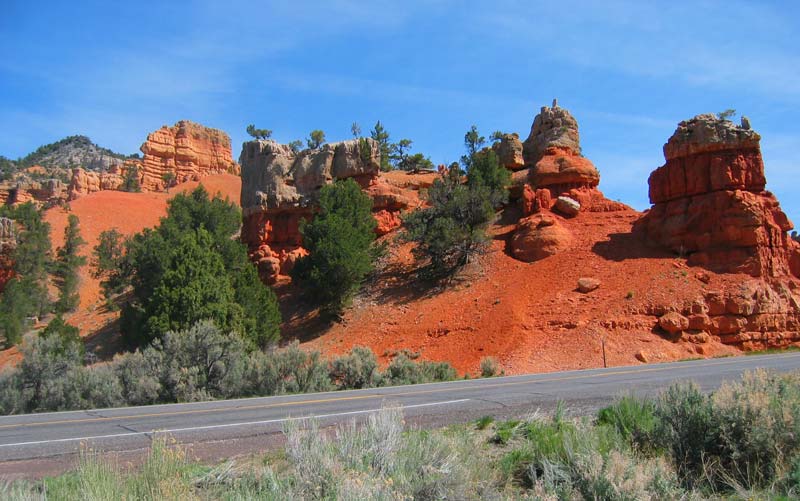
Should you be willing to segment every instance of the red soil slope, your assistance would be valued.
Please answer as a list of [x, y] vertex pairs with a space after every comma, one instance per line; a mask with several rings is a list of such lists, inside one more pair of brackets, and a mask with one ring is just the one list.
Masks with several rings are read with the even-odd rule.
[[[621, 365], [738, 353], [736, 349], [711, 341], [701, 344], [682, 341], [674, 342], [653, 332], [653, 316], [645, 314], [649, 304], [681, 304], [699, 296], [702, 290], [746, 279], [738, 275], [712, 275], [708, 285], [695, 278], [696, 269], [688, 268], [681, 259], [647, 248], [631, 234], [631, 225], [641, 214], [632, 210], [605, 213], [583, 213], [578, 218], [562, 221], [576, 237], [570, 250], [533, 263], [518, 262], [505, 253], [505, 234], [514, 226], [495, 225], [496, 236], [489, 253], [467, 272], [467, 277], [441, 290], [427, 290], [404, 276], [413, 268], [407, 246], [394, 250], [379, 277], [340, 322], [307, 345], [329, 353], [342, 353], [357, 345], [368, 345], [386, 362], [395, 352], [405, 349], [425, 359], [450, 361], [460, 372], [477, 373], [482, 357], [495, 357], [507, 374], [599, 367], [603, 364], [601, 340], [605, 338], [608, 365]], [[585, 295], [577, 291], [577, 280], [584, 276], [601, 280], [600, 288]], [[289, 317], [286, 330], [302, 337], [308, 318]]]
[[[91, 261], [91, 252], [102, 232], [114, 228], [127, 236], [158, 224], [160, 218], [166, 215], [167, 201], [177, 193], [189, 192], [201, 184], [212, 194], [219, 193], [238, 204], [241, 185], [241, 177], [230, 174], [215, 174], [204, 178], [199, 182], [195, 181], [183, 183], [173, 188], [169, 192], [129, 193], [118, 191], [99, 191], [70, 202], [70, 211], [55, 207], [46, 211], [45, 219], [51, 226], [51, 236], [54, 250], [62, 244], [69, 213], [79, 217], [82, 238], [88, 243], [81, 251]], [[77, 311], [68, 317], [68, 321], [79, 328], [83, 336], [92, 336], [104, 331], [105, 327], [116, 320], [118, 313], [109, 311], [104, 307], [99, 281], [91, 276], [91, 266], [81, 267], [80, 305]], [[0, 351], [0, 367], [18, 360], [19, 354], [16, 348]], [[115, 346], [101, 346], [101, 352], [114, 351]], [[97, 342], [103, 343], [109, 338], [105, 337]]]

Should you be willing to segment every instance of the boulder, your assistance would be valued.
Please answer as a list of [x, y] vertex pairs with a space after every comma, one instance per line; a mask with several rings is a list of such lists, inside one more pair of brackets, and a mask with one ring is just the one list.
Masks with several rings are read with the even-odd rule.
[[580, 203], [568, 197], [561, 196], [557, 198], [557, 199], [552, 209], [568, 217], [573, 217], [579, 214], [581, 207]]
[[523, 155], [523, 145], [517, 133], [512, 133], [508, 134], [503, 134], [502, 138], [491, 147], [498, 156], [499, 163], [506, 168], [512, 171], [517, 171], [525, 168], [525, 161]]
[[598, 279], [587, 277], [583, 277], [578, 280], [577, 287], [578, 291], [582, 293], [588, 293], [593, 291], [600, 287], [601, 283]]
[[573, 239], [571, 234], [553, 215], [539, 213], [520, 220], [511, 239], [510, 246], [512, 255], [517, 259], [527, 262], [533, 262], [569, 249]]
[[676, 334], [689, 329], [689, 319], [677, 312], [669, 312], [659, 318], [659, 326], [665, 331], [671, 334]]
[[523, 144], [523, 153], [525, 164], [529, 166], [535, 165], [540, 159], [546, 155], [549, 149], [554, 148], [579, 156], [581, 152], [577, 122], [567, 109], [557, 106], [550, 107], [543, 106], [532, 124], [530, 134]]

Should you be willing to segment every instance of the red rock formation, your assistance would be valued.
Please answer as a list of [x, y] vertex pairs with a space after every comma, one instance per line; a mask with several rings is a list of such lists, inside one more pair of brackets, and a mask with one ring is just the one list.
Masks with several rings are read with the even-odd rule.
[[499, 163], [508, 169], [513, 171], [517, 171], [525, 168], [525, 161], [523, 155], [523, 145], [517, 133], [503, 134], [502, 138], [491, 147], [498, 156]]
[[6, 284], [14, 275], [14, 268], [13, 253], [16, 248], [16, 234], [14, 221], [8, 218], [0, 217], [0, 293], [4, 290]]
[[35, 181], [29, 180], [17, 182], [14, 186], [9, 189], [5, 199], [5, 204], [10, 205], [14, 205], [32, 202], [38, 205], [56, 205], [63, 202], [67, 199], [67, 188], [61, 180], [57, 179], [49, 179], [41, 181]]
[[[570, 112], [554, 103], [553, 107], [544, 106], [534, 120], [529, 136], [523, 144], [522, 154], [527, 171], [514, 172], [512, 176], [511, 197], [516, 198], [524, 195], [524, 184], [529, 184], [534, 191], [549, 190], [551, 204], [560, 196], [566, 196], [579, 202], [583, 211], [614, 211], [628, 209], [624, 204], [607, 200], [598, 188], [600, 178], [599, 173], [591, 161], [582, 155], [577, 122]], [[545, 198], [539, 195], [540, 202], [544, 202]], [[540, 207], [547, 210], [551, 207]], [[527, 202], [523, 201], [523, 209]]]
[[522, 219], [518, 224], [510, 243], [511, 254], [517, 259], [527, 262], [536, 261], [555, 254], [569, 248], [573, 240], [571, 233], [561, 224], [556, 216], [548, 214], [535, 214], [535, 215]]
[[232, 160], [230, 137], [221, 130], [213, 129], [188, 121], [183, 120], [171, 127], [164, 126], [160, 129], [148, 135], [146, 142], [140, 148], [144, 155], [141, 176], [141, 187], [143, 191], [159, 191], [165, 188], [163, 176], [168, 173], [173, 173], [177, 183], [192, 180], [197, 180], [209, 174], [229, 172], [239, 174], [239, 166]]
[[124, 169], [133, 167], [140, 168], [142, 162], [136, 161], [126, 161], [126, 167], [122, 169], [115, 168], [107, 172], [103, 172], [87, 171], [81, 168], [75, 168], [72, 172], [72, 176], [68, 190], [68, 200], [74, 200], [84, 195], [104, 190], [118, 190], [123, 183], [124, 179]]
[[649, 178], [650, 199], [654, 206], [636, 225], [636, 231], [640, 232], [653, 244], [666, 247], [677, 253], [688, 257], [690, 265], [698, 265], [717, 272], [741, 272], [757, 277], [783, 277], [800, 272], [794, 263], [800, 263], [800, 247], [787, 233], [793, 226], [781, 209], [775, 196], [764, 190], [766, 182], [759, 144], [760, 137], [756, 132], [710, 115], [701, 115], [680, 123], [676, 131], [664, 147], [666, 164], [654, 171]]
[[393, 176], [380, 176], [380, 155], [377, 143], [368, 138], [369, 154], [362, 153], [360, 141], [355, 140], [323, 145], [320, 149], [296, 153], [287, 146], [271, 141], [252, 141], [244, 144], [241, 156], [242, 168], [242, 187], [241, 202], [243, 209], [242, 239], [248, 247], [251, 257], [257, 264], [261, 277], [268, 283], [274, 283], [289, 272], [298, 258], [305, 255], [299, 230], [300, 220], [312, 218], [320, 187], [339, 179], [353, 178], [373, 200], [373, 211], [377, 222], [376, 233], [382, 236], [401, 225], [400, 213], [408, 208], [419, 205], [418, 186], [409, 180], [395, 180]]

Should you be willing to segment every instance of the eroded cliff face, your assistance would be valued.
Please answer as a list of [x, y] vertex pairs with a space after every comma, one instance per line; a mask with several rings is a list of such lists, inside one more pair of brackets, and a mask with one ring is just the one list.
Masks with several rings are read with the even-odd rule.
[[6, 194], [1, 197], [6, 205], [15, 205], [32, 202], [40, 206], [50, 206], [57, 205], [67, 200], [67, 187], [60, 179], [47, 179], [41, 181], [27, 180], [18, 182], [9, 188]]
[[183, 120], [171, 127], [165, 126], [149, 135], [140, 148], [144, 155], [143, 160], [129, 159], [109, 167], [102, 171], [94, 171], [82, 168], [73, 168], [67, 196], [72, 200], [84, 195], [104, 190], [118, 190], [123, 183], [126, 172], [133, 168], [137, 170], [141, 191], [162, 191], [168, 188], [164, 175], [171, 174], [173, 178], [170, 184], [176, 184], [192, 180], [199, 180], [208, 175], [222, 173], [239, 174], [239, 167], [232, 157], [230, 139], [226, 132]]
[[75, 200], [81, 196], [104, 190], [118, 190], [122, 185], [124, 181], [124, 173], [126, 169], [132, 168], [141, 169], [141, 161], [126, 161], [123, 167], [113, 166], [106, 172], [98, 172], [86, 170], [82, 168], [77, 168], [73, 169], [70, 183], [68, 189], [68, 200]]
[[144, 155], [141, 174], [141, 187], [143, 191], [159, 191], [165, 189], [164, 175], [168, 173], [174, 174], [177, 183], [193, 180], [198, 180], [209, 174], [228, 173], [239, 174], [239, 166], [233, 161], [229, 136], [223, 131], [206, 127], [183, 119], [171, 127], [165, 126], [149, 135], [140, 148]]
[[743, 118], [741, 127], [707, 113], [682, 122], [664, 147], [666, 163], [651, 173], [649, 180], [649, 194], [653, 207], [635, 223], [633, 231], [653, 246], [665, 248], [687, 259], [687, 264], [718, 273], [745, 277], [718, 289], [708, 272], [698, 272], [695, 276], [709, 284], [704, 293], [689, 305], [654, 305], [648, 313], [659, 317], [658, 327], [671, 334], [696, 339], [712, 335], [724, 343], [748, 349], [785, 346], [800, 341], [800, 299], [797, 295], [800, 272], [800, 245], [787, 234], [793, 227], [773, 194], [765, 190], [766, 181], [760, 147], [760, 137]]
[[400, 225], [399, 212], [419, 204], [417, 192], [406, 187], [396, 186], [380, 175], [380, 151], [377, 143], [371, 139], [360, 139], [322, 145], [319, 149], [295, 152], [288, 146], [269, 140], [260, 140], [244, 143], [240, 158], [242, 180], [241, 203], [243, 214], [242, 238], [249, 249], [251, 257], [257, 264], [261, 276], [268, 283], [274, 283], [282, 276], [288, 275], [298, 258], [306, 255], [299, 229], [300, 221], [313, 217], [320, 188], [339, 179], [354, 179], [373, 200], [373, 210], [377, 223], [376, 233], [380, 235], [388, 233]]
[[654, 207], [637, 223], [636, 231], [642, 232], [648, 241], [688, 257], [688, 263], [719, 272], [741, 272], [756, 277], [777, 278], [800, 274], [796, 264], [799, 246], [787, 234], [793, 227], [773, 194], [765, 190], [766, 181], [759, 143], [761, 137], [754, 131], [706, 113], [680, 123], [674, 134], [664, 146], [665, 164], [654, 171], [649, 177], [649, 195]]
[[13, 253], [17, 246], [15, 224], [13, 220], [4, 217], [0, 217], [0, 293], [4, 290], [6, 284], [14, 275], [14, 268]]

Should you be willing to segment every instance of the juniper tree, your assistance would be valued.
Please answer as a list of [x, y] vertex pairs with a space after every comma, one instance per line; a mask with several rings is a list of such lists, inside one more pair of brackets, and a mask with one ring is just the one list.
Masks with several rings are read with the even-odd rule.
[[79, 268], [86, 263], [86, 257], [79, 255], [80, 248], [86, 244], [85, 240], [81, 237], [79, 227], [79, 218], [71, 213], [68, 217], [68, 223], [64, 235], [64, 244], [57, 251], [54, 273], [59, 291], [59, 297], [56, 303], [56, 312], [63, 313], [71, 311], [77, 308], [80, 298], [78, 293], [79, 277]]
[[390, 158], [392, 153], [392, 146], [389, 141], [390, 135], [385, 129], [380, 121], [377, 121], [373, 129], [370, 133], [370, 137], [378, 143], [381, 156], [381, 171], [387, 171], [391, 170]]
[[309, 149], [317, 149], [321, 147], [326, 141], [325, 135], [324, 131], [320, 130], [312, 130], [309, 135], [309, 137], [306, 142]]
[[247, 126], [246, 132], [251, 136], [256, 139], [267, 139], [272, 136], [272, 131], [268, 129], [258, 129], [252, 124]]
[[309, 251], [309, 255], [299, 260], [290, 274], [303, 288], [307, 297], [319, 304], [325, 313], [340, 314], [351, 301], [366, 276], [372, 271], [377, 251], [374, 241], [375, 221], [371, 214], [372, 200], [362, 192], [358, 184], [350, 178], [325, 186], [321, 189], [319, 211], [311, 221], [302, 223], [300, 228], [303, 238], [304, 247]]

